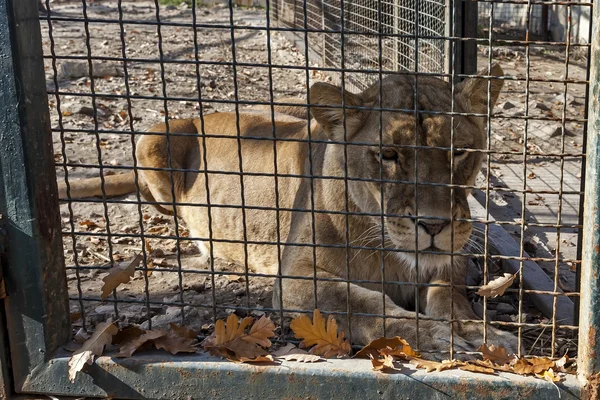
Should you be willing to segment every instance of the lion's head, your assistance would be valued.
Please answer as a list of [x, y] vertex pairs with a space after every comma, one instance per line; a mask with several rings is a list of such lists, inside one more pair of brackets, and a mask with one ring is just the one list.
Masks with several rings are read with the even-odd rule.
[[[343, 96], [345, 108], [312, 107], [311, 112], [332, 142], [349, 142], [347, 146], [331, 144], [327, 146], [327, 161], [338, 176], [343, 176], [346, 163], [350, 199], [363, 213], [384, 214], [384, 231], [392, 246], [407, 251], [398, 253], [403, 259], [415, 262], [415, 249], [418, 245], [420, 263], [440, 265], [449, 263], [450, 257], [447, 253], [461, 251], [471, 235], [471, 222], [459, 220], [470, 217], [467, 197], [473, 184], [485, 154], [480, 151], [486, 149], [485, 118], [480, 116], [450, 115], [452, 109], [456, 113], [487, 114], [497, 100], [503, 81], [479, 77], [470, 78], [455, 86], [454, 91], [448, 82], [433, 77], [418, 76], [408, 75], [391, 75], [359, 94], [343, 93], [339, 87], [317, 82], [310, 90], [310, 104], [341, 105]], [[499, 65], [494, 65], [489, 73], [494, 77], [504, 74]], [[382, 217], [372, 216], [373, 222], [379, 225]], [[479, 75], [489, 75], [487, 69]], [[370, 108], [382, 108], [381, 112]]]

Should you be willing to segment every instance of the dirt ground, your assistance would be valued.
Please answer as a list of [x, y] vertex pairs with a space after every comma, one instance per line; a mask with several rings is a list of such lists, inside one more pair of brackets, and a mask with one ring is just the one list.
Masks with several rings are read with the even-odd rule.
[[[131, 128], [140, 132], [165, 118], [196, 117], [201, 97], [204, 112], [234, 110], [234, 105], [222, 102], [234, 100], [237, 87], [239, 101], [268, 101], [271, 72], [275, 97], [300, 96], [307, 90], [304, 70], [237, 65], [235, 83], [232, 67], [218, 64], [232, 61], [231, 30], [218, 27], [230, 24], [230, 10], [223, 6], [201, 7], [197, 12], [198, 57], [202, 63], [197, 80], [193, 29], [184, 25], [192, 22], [191, 9], [185, 5], [160, 8], [161, 46], [156, 26], [140, 23], [157, 19], [152, 1], [123, 2], [124, 35], [127, 70], [123, 70], [119, 12], [116, 1], [88, 2], [87, 17], [98, 22], [65, 21], [61, 18], [83, 18], [81, 2], [52, 3], [53, 19], [50, 30], [48, 22], [41, 20], [46, 69], [56, 162], [68, 164], [56, 166], [59, 180], [98, 176], [101, 161], [104, 174], [119, 173], [119, 166], [133, 166]], [[211, 332], [214, 312], [218, 318], [250, 308], [256, 317], [271, 309], [271, 279], [255, 277], [246, 280], [243, 267], [214, 259], [215, 275], [209, 263], [201, 259], [180, 223], [179, 240], [163, 239], [159, 236], [177, 236], [172, 218], [160, 215], [152, 208], [135, 204], [135, 194], [103, 203], [95, 199], [61, 204], [67, 274], [75, 329], [114, 317], [126, 322], [157, 326], [184, 320], [185, 324], [205, 334]], [[559, 271], [559, 287], [566, 291], [576, 291], [577, 228], [579, 209], [583, 131], [582, 122], [568, 122], [563, 137], [560, 122], [528, 120], [527, 149], [532, 153], [523, 164], [524, 115], [562, 118], [565, 84], [557, 82], [529, 82], [507, 80], [496, 111], [501, 118], [491, 120], [491, 150], [518, 154], [493, 154], [490, 163], [490, 214], [498, 220], [513, 223], [504, 227], [519, 243], [522, 235], [521, 216], [525, 212], [525, 224], [566, 225], [559, 229], [549, 226], [524, 226], [524, 248], [552, 278]], [[531, 47], [529, 79], [586, 81], [586, 62], [574, 49], [566, 76], [563, 48], [551, 50]], [[116, 297], [100, 302], [102, 278], [111, 262], [126, 263], [142, 250], [140, 229], [153, 236], [144, 242], [151, 274], [137, 273], [133, 280], [117, 289]], [[235, 33], [236, 62], [266, 65], [269, 60], [266, 31], [238, 29]], [[270, 35], [271, 63], [279, 65], [306, 65], [303, 55], [283, 35], [273, 31]], [[493, 60], [500, 62], [508, 76], [524, 79], [528, 74], [525, 49], [505, 47], [494, 49]], [[502, 321], [517, 321], [518, 300], [515, 293], [489, 301], [490, 318]], [[583, 119], [586, 86], [580, 83], [568, 83], [564, 118]], [[266, 26], [265, 9], [235, 8], [232, 17], [237, 26]], [[524, 328], [523, 334], [532, 352], [547, 352], [547, 329]], [[544, 323], [549, 321], [526, 302], [523, 309], [523, 322]], [[471, 260], [470, 285], [482, 284], [481, 258]], [[577, 350], [567, 335], [556, 344], [561, 353]], [[90, 79], [85, 56], [106, 57], [94, 63], [95, 78]], [[565, 192], [567, 194], [524, 194], [505, 190]], [[326, 74], [310, 72], [310, 82], [331, 79]], [[479, 49], [479, 66], [487, 64], [487, 47]], [[494, 261], [492, 273], [500, 274], [500, 261]], [[470, 293], [477, 309], [481, 309], [480, 299]], [[485, 202], [485, 193], [481, 190], [475, 197]], [[153, 62], [162, 54], [165, 64]], [[128, 100], [127, 94], [141, 97]], [[163, 96], [173, 98], [164, 103]], [[482, 174], [479, 182], [486, 185]]]

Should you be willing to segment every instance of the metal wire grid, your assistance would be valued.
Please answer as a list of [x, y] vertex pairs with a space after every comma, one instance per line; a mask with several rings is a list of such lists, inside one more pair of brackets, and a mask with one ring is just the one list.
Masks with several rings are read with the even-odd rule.
[[[320, 56], [322, 66], [341, 68], [340, 35], [327, 31], [339, 31], [341, 24], [341, 8], [343, 3], [344, 26], [347, 31], [359, 33], [346, 37], [344, 61], [347, 68], [360, 69], [377, 69], [381, 57], [382, 69], [389, 71], [413, 71], [437, 73], [445, 72], [445, 40], [426, 37], [444, 37], [446, 26], [446, 1], [436, 0], [419, 1], [420, 12], [415, 13], [415, 0], [400, 2], [382, 0], [380, 6], [376, 0], [329, 1], [311, 0], [304, 2], [285, 0], [276, 0], [272, 16], [280, 26], [305, 28], [325, 32], [309, 36], [310, 50]], [[370, 85], [370, 76], [362, 74], [347, 74], [349, 89], [364, 90]], [[415, 69], [415, 40], [419, 40], [419, 53], [420, 61]], [[381, 51], [378, 51], [379, 32], [390, 35], [382, 38]], [[333, 76], [339, 81], [339, 74]]]
[[[542, 33], [542, 5], [539, 4], [530, 6], [532, 12], [528, 15], [529, 8], [527, 4], [515, 4], [511, 3], [497, 2], [494, 6], [495, 19], [494, 26], [505, 25], [514, 29], [525, 30], [528, 22], [530, 33], [538, 35]], [[487, 27], [488, 21], [486, 17], [491, 11], [492, 3], [483, 2], [478, 6], [480, 7], [479, 20], [479, 24], [483, 27]]]
[[[382, 273], [382, 280], [356, 279], [350, 280], [350, 263], [353, 252], [366, 250], [380, 252], [384, 254], [400, 251], [386, 243], [385, 232], [381, 230], [381, 243], [376, 247], [351, 243], [348, 231], [348, 219], [355, 217], [371, 217], [378, 218], [383, 222], [384, 218], [398, 217], [415, 219], [415, 223], [433, 217], [391, 214], [386, 212], [376, 213], [350, 211], [347, 196], [345, 196], [345, 210], [316, 210], [314, 196], [316, 184], [326, 180], [343, 181], [347, 192], [349, 183], [369, 181], [373, 182], [414, 185], [417, 190], [419, 185], [413, 180], [403, 181], [384, 179], [381, 161], [379, 179], [348, 176], [347, 163], [344, 168], [344, 176], [320, 176], [314, 173], [312, 146], [325, 143], [342, 145], [344, 149], [344, 158], [347, 162], [347, 149], [352, 146], [378, 146], [381, 152], [385, 147], [381, 140], [382, 127], [380, 122], [379, 131], [380, 139], [379, 143], [365, 143], [349, 142], [346, 137], [339, 142], [313, 137], [311, 133], [314, 128], [314, 122], [308, 121], [308, 139], [277, 138], [274, 122], [271, 137], [241, 136], [239, 120], [240, 107], [246, 105], [269, 105], [272, 119], [274, 119], [274, 105], [294, 105], [289, 103], [277, 102], [273, 79], [273, 69], [284, 68], [305, 72], [305, 85], [309, 87], [311, 74], [317, 71], [340, 74], [343, 91], [351, 84], [350, 75], [354, 73], [381, 79], [386, 71], [390, 71], [389, 46], [386, 41], [393, 26], [386, 25], [386, 21], [394, 20], [387, 3], [381, 2], [377, 3], [375, 8], [376, 26], [370, 25], [372, 36], [376, 38], [378, 53], [376, 61], [366, 59], [352, 62], [348, 54], [356, 44], [346, 39], [350, 37], [362, 38], [367, 25], [362, 20], [358, 10], [367, 7], [362, 3], [350, 5], [344, 2], [329, 2], [316, 7], [315, 3], [301, 2], [302, 22], [296, 21], [292, 29], [273, 27], [270, 12], [270, 2], [266, 3], [265, 26], [240, 26], [237, 17], [245, 11], [229, 7], [229, 23], [209, 24], [198, 23], [198, 7], [192, 2], [192, 19], [190, 23], [163, 22], [158, 1], [154, 1], [155, 18], [151, 21], [125, 18], [122, 1], [117, 2], [118, 18], [92, 18], [88, 16], [88, 3], [84, 0], [81, 4], [82, 17], [63, 16], [59, 13], [42, 18], [42, 23], [47, 24], [50, 53], [45, 56], [51, 63], [52, 87], [48, 93], [54, 98], [57, 124], [53, 129], [54, 134], [59, 136], [61, 160], [57, 161], [57, 167], [64, 171], [65, 183], [69, 186], [70, 168], [89, 169], [97, 170], [102, 179], [106, 163], [103, 157], [103, 135], [110, 134], [128, 138], [131, 144], [133, 165], [110, 165], [113, 170], [134, 170], [137, 190], [135, 201], [103, 198], [104, 199], [65, 199], [69, 214], [68, 223], [63, 232], [70, 242], [74, 265], [68, 268], [74, 271], [77, 288], [77, 295], [72, 297], [72, 301], [78, 302], [84, 327], [87, 327], [85, 302], [100, 303], [99, 297], [86, 295], [82, 288], [82, 271], [91, 270], [105, 270], [108, 266], [84, 265], [80, 263], [79, 258], [81, 241], [88, 237], [104, 237], [107, 245], [107, 259], [111, 265], [117, 261], [113, 249], [113, 241], [122, 238], [132, 238], [139, 239], [140, 248], [144, 258], [140, 269], [146, 272], [143, 276], [144, 284], [144, 299], [141, 303], [145, 306], [146, 319], [152, 328], [152, 310], [159, 306], [175, 306], [181, 308], [181, 321], [185, 323], [185, 311], [190, 307], [211, 310], [213, 319], [223, 315], [224, 310], [233, 309], [239, 312], [264, 311], [279, 314], [280, 321], [284, 322], [284, 311], [295, 311], [306, 312], [311, 310], [287, 310], [275, 307], [258, 308], [251, 303], [251, 283], [254, 278], [281, 278], [281, 256], [284, 246], [311, 248], [313, 255], [314, 277], [294, 277], [294, 279], [312, 280], [314, 289], [314, 306], [318, 308], [317, 288], [318, 282], [339, 282], [347, 284], [347, 311], [334, 310], [340, 318], [347, 318], [347, 324], [350, 325], [350, 314], [380, 317], [387, 319], [395, 317], [371, 313], [356, 313], [351, 309], [349, 301], [351, 284], [378, 284], [383, 289], [386, 284], [415, 287], [415, 302], [417, 310], [419, 302], [418, 287], [437, 285], [390, 280], [385, 277], [386, 262], [384, 256], [381, 263]], [[542, 293], [554, 296], [554, 309], [558, 296], [578, 297], [578, 292], [566, 293], [559, 292], [558, 269], [560, 264], [569, 262], [578, 265], [580, 256], [572, 259], [565, 259], [560, 256], [561, 230], [568, 229], [580, 229], [582, 224], [568, 224], [563, 222], [561, 215], [563, 197], [569, 195], [581, 196], [581, 190], [570, 191], [563, 188], [564, 168], [565, 159], [574, 158], [583, 159], [585, 152], [568, 152], [566, 146], [566, 125], [572, 122], [585, 124], [587, 118], [569, 117], [566, 111], [566, 99], [569, 84], [587, 84], [587, 80], [583, 81], [569, 78], [570, 51], [573, 46], [567, 38], [567, 43], [550, 43], [550, 45], [559, 45], [565, 48], [564, 79], [533, 78], [530, 73], [531, 61], [530, 46], [537, 43], [528, 41], [528, 36], [525, 41], [506, 41], [506, 43], [524, 45], [526, 53], [527, 73], [524, 79], [508, 76], [502, 77], [505, 81], [523, 82], [526, 86], [526, 107], [525, 114], [516, 118], [525, 122], [522, 151], [499, 151], [492, 148], [492, 125], [495, 120], [510, 119], [515, 117], [491, 115], [491, 109], [485, 114], [462, 113], [454, 110], [454, 104], [449, 112], [428, 112], [426, 113], [450, 115], [453, 120], [456, 116], [471, 115], [487, 116], [488, 143], [486, 150], [458, 149], [462, 151], [482, 151], [486, 156], [486, 186], [469, 187], [452, 183], [452, 178], [450, 185], [438, 184], [456, 189], [483, 189], [486, 195], [485, 201], [489, 209], [490, 201], [490, 172], [495, 156], [522, 156], [523, 187], [519, 188], [493, 188], [495, 191], [518, 194], [523, 197], [522, 216], [526, 213], [526, 198], [535, 195], [558, 195], [559, 207], [556, 223], [543, 223], [527, 222], [524, 217], [519, 221], [503, 221], [491, 222], [489, 213], [484, 220], [476, 219], [461, 219], [484, 224], [484, 243], [483, 252], [473, 251], [465, 255], [476, 257], [481, 257], [484, 261], [484, 276], [486, 280], [490, 261], [513, 260], [523, 263], [528, 260], [552, 262], [555, 264], [554, 275], [554, 290]], [[186, 135], [168, 131], [169, 105], [174, 101], [193, 101], [197, 103], [201, 122], [201, 146], [206, 150], [206, 140], [212, 138], [231, 140], [230, 136], [218, 135], [205, 131], [203, 119], [207, 104], [229, 104], [235, 108], [236, 116], [237, 134], [235, 138], [239, 156], [238, 171], [226, 171], [209, 169], [174, 168], [170, 156], [168, 172], [172, 175], [178, 172], [196, 172], [204, 175], [206, 184], [207, 198], [205, 203], [162, 202], [148, 201], [140, 198], [139, 171], [162, 170], [157, 168], [139, 166], [135, 157], [135, 138], [148, 134], [135, 128], [134, 119], [135, 100], [150, 99], [161, 101], [164, 112], [164, 121], [167, 125], [166, 139], [169, 147], [172, 139]], [[243, 228], [243, 238], [215, 238], [212, 232], [212, 222], [209, 223], [209, 237], [195, 237], [185, 236], [177, 220], [177, 210], [176, 206], [190, 206], [207, 209], [210, 221], [211, 210], [220, 209], [240, 209], [240, 217]], [[244, 290], [246, 299], [243, 305], [218, 302], [217, 289], [219, 277], [240, 275], [236, 272], [220, 271], [215, 268], [215, 259], [212, 253], [214, 243], [229, 243], [244, 246]], [[156, 267], [151, 270], [155, 273], [177, 274], [177, 298], [159, 301], [151, 296], [150, 286], [149, 265], [150, 255], [146, 245], [147, 239], [170, 239], [175, 240], [176, 269]], [[420, 2], [416, 1], [412, 10], [412, 25], [407, 17], [407, 26], [413, 26], [412, 36], [417, 36], [419, 40], [411, 42], [412, 62], [409, 73], [419, 76], [429, 75], [421, 71], [422, 61], [427, 66], [427, 52], [421, 52], [421, 46], [427, 48], [429, 40], [447, 43], [451, 46], [450, 55], [454, 54], [454, 46], [459, 38], [455, 38], [454, 31], [448, 37], [430, 32], [442, 26], [443, 21], [433, 16], [433, 12], [427, 14], [427, 18], [421, 16], [421, 10], [428, 10], [429, 2]], [[531, 115], [529, 111], [529, 85], [535, 82], [556, 83], [564, 85], [563, 93], [565, 98], [563, 112], [560, 117], [547, 116], [543, 117]], [[275, 32], [291, 31], [304, 34], [306, 64], [302, 66], [294, 65], [277, 65], [272, 62], [271, 35]], [[536, 156], [542, 156], [558, 159], [560, 164], [560, 185], [557, 190], [532, 190], [527, 184], [527, 161]], [[308, 172], [300, 175], [288, 175], [277, 172], [277, 143], [286, 142], [301, 142], [310, 144], [308, 157], [309, 167]], [[274, 157], [273, 174], [243, 171], [241, 148], [243, 140], [272, 141]], [[236, 59], [236, 32], [243, 29], [250, 30], [263, 30], [266, 34], [268, 50], [266, 63], [241, 62]], [[203, 28], [228, 30], [231, 37], [231, 57], [229, 61], [203, 60], [199, 48], [198, 30]], [[558, 121], [561, 125], [560, 148], [558, 152], [531, 151], [528, 147], [528, 123], [532, 121]], [[239, 97], [238, 68], [259, 67], [268, 68], [268, 97], [267, 101], [245, 100]], [[203, 68], [210, 65], [227, 66], [232, 74], [234, 91], [232, 98], [213, 98], [207, 102], [201, 77]], [[520, 253], [519, 257], [489, 254], [488, 229], [491, 224], [517, 227], [521, 232]], [[128, 52], [127, 25], [137, 26], [142, 25], [155, 27], [158, 41], [158, 58], [148, 58], [130, 57]], [[86, 53], [74, 56], [64, 56], [58, 53], [52, 26], [61, 23], [83, 23]], [[193, 60], [169, 59], [165, 56], [162, 37], [163, 29], [192, 27], [194, 44]], [[311, 213], [312, 237], [308, 243], [286, 243], [281, 234], [279, 223], [281, 213], [288, 213], [294, 211]], [[306, 178], [310, 183], [310, 209], [301, 209], [281, 206], [279, 197], [278, 180], [286, 178]], [[557, 234], [557, 247], [555, 257], [527, 257], [524, 252], [525, 245], [524, 240], [526, 230], [533, 226], [554, 230]], [[160, 67], [160, 94], [153, 96], [134, 94], [130, 88], [132, 77], [130, 69], [133, 63], [145, 64], [158, 63]], [[169, 64], [188, 64], [194, 67], [196, 78], [196, 97], [184, 96], [169, 96], [166, 71]], [[86, 59], [89, 72], [89, 91], [66, 90], [60, 86], [58, 64], [63, 60]], [[267, 207], [245, 204], [244, 195], [244, 178], [257, 176], [273, 177], [276, 196], [275, 205]], [[122, 63], [123, 71], [124, 93], [102, 93], [97, 91], [93, 71], [95, 61]], [[208, 182], [212, 175], [225, 175], [238, 176], [241, 190], [241, 204], [215, 204], [211, 202], [210, 189]], [[341, 248], [346, 250], [346, 278], [331, 278], [317, 277], [317, 257], [316, 253], [319, 248]], [[90, 98], [93, 110], [91, 127], [77, 128], [65, 125], [61, 105], [62, 101], [70, 96]], [[128, 123], [126, 129], [106, 129], [100, 126], [97, 101], [102, 98], [124, 99], [127, 103]], [[99, 56], [92, 44], [90, 28], [93, 24], [114, 24], [119, 27], [120, 57], [110, 56]], [[269, 241], [248, 239], [246, 212], [257, 210], [273, 212], [276, 216], [277, 226], [275, 238]], [[317, 242], [315, 234], [315, 219], [329, 215], [341, 215], [345, 217], [346, 233], [343, 244], [325, 244]], [[173, 208], [175, 216], [172, 220], [174, 227], [174, 233], [165, 235], [148, 232], [142, 207], [153, 204]], [[265, 245], [277, 248], [278, 270], [276, 274], [252, 273], [249, 263], [248, 247], [253, 245]], [[208, 268], [204, 270], [182, 269], [182, 244], [194, 240], [201, 240], [209, 244], [210, 255]], [[97, 156], [97, 164], [68, 161], [67, 153], [68, 145], [67, 134], [92, 135], [92, 143]], [[74, 208], [78, 204], [102, 204], [105, 229], [101, 232], [89, 232], [78, 229], [75, 222], [77, 218]], [[317, 68], [310, 65], [310, 50], [319, 46], [319, 42], [313, 42], [310, 37], [314, 33], [327, 36], [337, 37], [335, 41], [321, 41], [324, 47], [330, 46], [331, 50], [341, 53], [340, 65]], [[210, 279], [211, 301], [204, 303], [189, 303], [184, 296], [185, 277], [191, 274], [204, 275]], [[486, 318], [487, 302], [484, 298], [484, 324], [517, 328], [521, 337], [523, 328], [535, 328], [552, 329], [552, 343], [556, 343], [556, 336], [559, 329], [577, 330], [577, 326], [569, 326], [559, 325], [555, 313], [549, 323], [543, 324], [520, 322], [503, 323], [490, 321]], [[119, 205], [134, 205], [137, 216], [139, 233], [131, 233], [122, 229], [110, 219], [109, 210]], [[339, 25], [322, 27], [308, 24], [319, 9], [326, 10], [332, 15], [339, 13]], [[518, 321], [523, 321], [522, 316], [524, 312], [524, 297], [540, 291], [524, 289], [522, 273], [520, 275], [518, 294]], [[120, 307], [124, 304], [141, 302], [140, 300], [123, 297], [116, 292], [106, 301], [113, 304], [115, 317], [119, 318]], [[373, 110], [411, 113], [417, 117], [424, 111], [417, 108], [400, 110], [383, 107], [381, 89], [378, 103]], [[493, 57], [491, 37], [478, 42], [489, 47], [488, 58], [488, 67], [492, 63]], [[453, 80], [468, 76], [452, 73], [437, 75]], [[343, 113], [365, 108], [342, 104]], [[491, 3], [489, 22], [490, 29], [494, 22], [494, 3]], [[399, 46], [395, 59], [403, 56], [408, 49]], [[282, 15], [285, 4], [278, 1], [277, 6], [278, 17]], [[421, 25], [434, 20], [439, 25], [421, 29]], [[419, 268], [419, 255], [432, 252], [420, 251], [415, 254], [416, 260], [415, 268]], [[432, 319], [415, 313], [414, 320], [418, 327], [420, 319]], [[427, 147], [413, 145], [408, 147], [414, 149], [415, 153]], [[452, 143], [451, 148], [438, 148], [453, 153], [457, 150]], [[449, 255], [454, 258], [454, 252], [433, 252]], [[418, 79], [414, 96], [418, 97], [419, 86]], [[555, 355], [555, 346], [549, 346], [551, 355]], [[279, 280], [279, 290], [280, 302], [283, 289]], [[448, 319], [434, 319], [449, 322], [453, 321], [454, 315]], [[52, 4], [46, 0], [46, 7], [52, 11]], [[455, 284], [452, 288], [459, 287], [474, 288], [469, 286]], [[454, 138], [455, 125], [451, 124], [451, 134]], [[204, 165], [207, 165], [206, 151], [204, 151]], [[173, 185], [171, 191], [175, 200], [175, 189]], [[531, 10], [534, 4], [530, 3], [526, 6]], [[409, 38], [392, 35], [392, 38]], [[488, 96], [491, 83], [489, 79], [488, 88]], [[452, 344], [454, 338], [453, 333], [450, 338]], [[382, 300], [385, 304], [385, 297], [382, 293]], [[423, 33], [425, 38], [418, 37]], [[298, 2], [294, 7], [298, 10]], [[451, 344], [450, 351], [454, 351]]]

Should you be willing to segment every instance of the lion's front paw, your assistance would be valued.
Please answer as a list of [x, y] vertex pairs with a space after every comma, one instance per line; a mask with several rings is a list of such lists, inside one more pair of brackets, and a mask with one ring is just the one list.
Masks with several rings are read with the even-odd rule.
[[419, 341], [418, 346], [423, 358], [427, 359], [440, 361], [450, 359], [450, 350], [452, 347], [452, 359], [468, 360], [474, 357], [466, 353], [477, 351], [477, 345], [463, 338], [455, 331], [451, 334], [449, 325], [441, 323], [434, 323], [424, 329], [419, 329]]
[[[508, 354], [514, 354], [518, 353], [519, 347], [519, 342], [517, 336], [509, 332], [487, 325], [486, 329], [487, 333], [486, 338], [486, 343], [489, 345], [499, 346], [505, 348]], [[483, 344], [484, 330], [483, 322], [476, 324], [465, 324], [459, 329], [461, 336], [465, 337], [467, 340], [475, 344], [478, 349]]]

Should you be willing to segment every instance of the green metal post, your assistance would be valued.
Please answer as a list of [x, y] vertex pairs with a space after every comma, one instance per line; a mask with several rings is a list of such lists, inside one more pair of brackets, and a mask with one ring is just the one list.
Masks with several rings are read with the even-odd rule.
[[15, 389], [19, 391], [36, 367], [48, 361], [59, 346], [68, 340], [70, 333], [68, 298], [65, 275], [55, 171], [43, 63], [37, 0], [0, 0], [0, 212], [5, 220], [7, 242], [3, 265], [6, 282], [7, 297], [4, 301]]
[[583, 214], [584, 212], [581, 278], [581, 301], [578, 362], [579, 377], [587, 380], [597, 378], [600, 372], [600, 226], [600, 122], [600, 27], [599, 23], [600, 13], [600, 8], [594, 6], [593, 13], [593, 32], [591, 45], [589, 101], [586, 165], [586, 176]]

